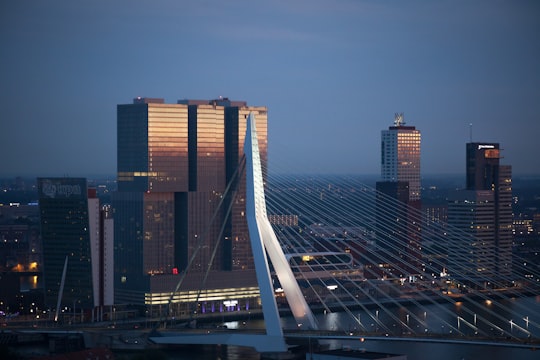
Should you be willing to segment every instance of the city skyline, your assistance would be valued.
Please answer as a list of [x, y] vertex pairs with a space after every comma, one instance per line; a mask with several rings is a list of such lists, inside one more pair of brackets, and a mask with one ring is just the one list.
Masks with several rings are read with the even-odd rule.
[[209, 4], [168, 2], [97, 2], [73, 5], [54, 0], [45, 4], [8, 3], [0, 5], [0, 38], [8, 50], [0, 60], [2, 127], [0, 134], [2, 176], [73, 176], [116, 173], [116, 104], [129, 103], [135, 96], [162, 97], [169, 104], [185, 98], [216, 98], [220, 96], [247, 101], [251, 105], [268, 105], [269, 170], [282, 172], [379, 174], [380, 168], [380, 129], [392, 125], [394, 112], [403, 112], [406, 124], [422, 130], [422, 174], [464, 174], [465, 142], [500, 142], [505, 164], [511, 164], [515, 175], [540, 174], [540, 144], [535, 139], [540, 130], [540, 97], [537, 34], [540, 5], [535, 1], [407, 2], [344, 1], [255, 4], [244, 1]]

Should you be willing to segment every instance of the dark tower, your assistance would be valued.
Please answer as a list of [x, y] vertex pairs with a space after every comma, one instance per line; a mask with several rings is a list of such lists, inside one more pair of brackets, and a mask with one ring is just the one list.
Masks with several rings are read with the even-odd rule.
[[494, 237], [495, 254], [493, 254], [494, 268], [495, 274], [501, 277], [511, 276], [512, 249], [512, 210], [511, 206], [512, 196], [512, 181], [511, 166], [500, 164], [501, 155], [498, 143], [480, 143], [476, 142], [466, 144], [466, 179], [467, 190], [480, 191], [489, 191], [493, 192], [494, 204], [494, 228], [495, 232]]

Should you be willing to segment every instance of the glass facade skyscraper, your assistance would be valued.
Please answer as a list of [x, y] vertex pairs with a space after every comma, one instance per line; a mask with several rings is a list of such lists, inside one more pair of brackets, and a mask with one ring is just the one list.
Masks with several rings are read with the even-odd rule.
[[38, 190], [43, 248], [43, 272], [45, 287], [45, 305], [52, 309], [56, 308], [66, 256], [68, 260], [67, 269], [61, 302], [61, 305], [70, 307], [74, 304], [78, 308], [90, 309], [94, 306], [91, 253], [89, 213], [86, 178], [38, 178]]
[[[466, 147], [466, 177], [467, 189], [450, 201], [448, 207], [448, 224], [469, 235], [450, 239], [448, 261], [450, 266], [459, 267], [465, 266], [470, 278], [481, 276], [488, 276], [493, 279], [508, 279], [512, 272], [512, 166], [499, 164], [501, 158], [499, 144], [495, 143], [468, 143]], [[463, 261], [463, 256], [468, 256], [467, 261]]]
[[[482, 273], [493, 278], [508, 278], [511, 274], [512, 252], [512, 181], [511, 166], [500, 164], [501, 155], [498, 143], [467, 143], [466, 148], [466, 182], [468, 198], [458, 200], [454, 200], [449, 203], [448, 216], [448, 224], [455, 227], [476, 237], [461, 244], [462, 251], [456, 254], [462, 254], [465, 248], [481, 257], [482, 266], [477, 267], [477, 273]], [[462, 212], [458, 210], [463, 207], [460, 202], [467, 204], [471, 213], [479, 213], [490, 206], [490, 215], [487, 221], [483, 218], [463, 224], [461, 220]], [[479, 194], [488, 194], [492, 200], [481, 202], [477, 201]], [[460, 260], [452, 260], [452, 253], [449, 253], [449, 262]], [[451, 242], [462, 241], [462, 239], [450, 239]], [[489, 250], [482, 250], [489, 247]]]
[[[113, 199], [113, 215], [115, 223], [115, 302], [142, 305], [161, 305], [168, 302], [169, 297], [173, 296], [173, 303], [186, 303], [202, 284], [206, 290], [198, 297], [202, 303], [212, 298], [217, 302], [227, 299], [243, 299], [256, 298], [258, 293], [245, 216], [245, 181], [242, 171], [243, 147], [247, 116], [252, 111], [256, 116], [262, 163], [266, 167], [267, 131], [267, 108], [249, 106], [244, 102], [222, 98], [214, 100], [180, 100], [175, 104], [165, 104], [163, 99], [135, 98], [132, 104], [117, 105], [118, 165], [118, 190]], [[177, 292], [173, 294], [181, 275], [186, 269], [188, 274]], [[209, 268], [211, 276], [204, 275]], [[213, 292], [213, 297], [204, 295]]]

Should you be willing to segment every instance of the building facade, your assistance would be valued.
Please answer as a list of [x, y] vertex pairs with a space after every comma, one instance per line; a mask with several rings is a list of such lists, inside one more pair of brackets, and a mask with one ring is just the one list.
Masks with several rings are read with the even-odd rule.
[[[494, 230], [492, 241], [496, 250], [491, 254], [491, 258], [494, 274], [501, 279], [510, 277], [511, 273], [512, 251], [512, 242], [513, 238], [512, 229], [512, 175], [511, 166], [501, 164], [500, 159], [502, 158], [499, 143], [484, 143], [472, 142], [466, 144], [466, 184], [467, 190], [476, 191], [492, 191], [494, 200], [494, 214], [492, 226]], [[449, 223], [454, 220], [449, 216]]]
[[37, 203], [25, 205], [18, 203], [11, 203], [0, 206], [0, 311], [7, 313], [14, 313], [29, 314], [30, 310], [44, 309], [41, 279], [42, 263], [42, 256], [39, 220], [39, 211]]
[[[457, 234], [449, 233], [448, 259], [449, 267], [456, 266], [465, 253], [474, 254], [473, 258], [468, 260], [470, 267], [466, 273], [472, 279], [481, 277], [503, 285], [510, 281], [512, 273], [512, 243], [513, 239], [512, 226], [513, 221], [512, 210], [512, 181], [511, 166], [500, 164], [501, 155], [498, 143], [475, 143], [466, 143], [466, 187], [465, 196], [449, 202], [448, 215], [449, 230], [457, 230]], [[468, 221], [464, 221], [464, 212], [469, 212], [471, 217]], [[456, 248], [455, 244], [460, 245]]]
[[402, 114], [395, 114], [394, 125], [381, 132], [381, 180], [376, 183], [377, 196], [376, 200], [377, 238], [377, 243], [380, 250], [380, 256], [388, 270], [388, 276], [395, 277], [402, 277], [419, 272], [421, 263], [421, 243], [420, 230], [421, 218], [420, 214], [421, 202], [420, 160], [421, 138], [420, 131], [413, 126], [406, 126]]
[[89, 223], [91, 250], [94, 306], [97, 310], [93, 318], [100, 320], [103, 319], [103, 315], [107, 310], [107, 306], [114, 305], [114, 223], [111, 216], [110, 205], [101, 205], [100, 200], [97, 196], [97, 192], [95, 188], [88, 188], [88, 195]]
[[[90, 309], [94, 306], [92, 273], [89, 213], [86, 178], [38, 178], [38, 189], [43, 255], [43, 270], [45, 297], [45, 305], [51, 309], [56, 309], [60, 297], [61, 309], [69, 308], [71, 313], [73, 307]], [[61, 291], [62, 276], [67, 258], [65, 281]]]
[[403, 117], [403, 113], [395, 115], [394, 126], [390, 126], [387, 130], [382, 130], [381, 135], [381, 180], [387, 182], [406, 181], [409, 185], [409, 201], [413, 202], [421, 200], [421, 187], [420, 168], [421, 134], [414, 126], [406, 126]]
[[455, 193], [448, 201], [449, 241], [447, 247], [447, 260], [448, 270], [452, 278], [461, 282], [480, 283], [487, 278], [493, 278], [496, 272], [495, 254], [497, 250], [494, 240], [495, 236], [495, 229], [493, 225], [495, 216], [495, 206], [494, 193], [490, 191], [461, 190]]
[[[80, 321], [88, 314], [88, 319], [98, 320], [103, 318], [103, 314], [107, 311], [104, 307], [113, 304], [113, 219], [106, 215], [106, 207], [101, 207], [99, 199], [96, 194], [96, 189], [88, 187], [85, 178], [38, 178], [38, 189], [43, 255], [43, 270], [45, 298], [45, 305], [50, 309], [64, 312], [55, 315], [56, 320]], [[62, 282], [65, 267], [65, 278]]]
[[266, 168], [267, 140], [267, 108], [249, 106], [244, 102], [222, 98], [214, 100], [180, 100], [175, 104], [166, 104], [163, 99], [135, 98], [132, 104], [117, 105], [118, 144], [118, 191], [113, 196], [113, 215], [115, 223], [115, 303], [145, 305], [154, 308], [173, 302], [179, 310], [185, 303], [197, 300], [202, 303], [214, 299], [213, 309], [220, 306], [217, 302], [232, 298], [236, 300], [257, 298], [258, 292], [245, 215], [245, 177], [242, 173], [243, 147], [247, 117], [251, 111], [256, 116], [262, 164]]

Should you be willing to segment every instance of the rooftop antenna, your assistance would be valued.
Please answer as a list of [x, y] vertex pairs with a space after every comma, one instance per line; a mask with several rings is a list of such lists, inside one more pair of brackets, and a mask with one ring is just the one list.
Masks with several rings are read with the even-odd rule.
[[395, 113], [394, 120], [394, 124], [399, 127], [400, 126], [405, 125], [404, 117], [404, 113], [402, 112], [400, 113]]
[[473, 135], [472, 128], [473, 124], [471, 122], [469, 125], [470, 141], [472, 144], [473, 140]]

